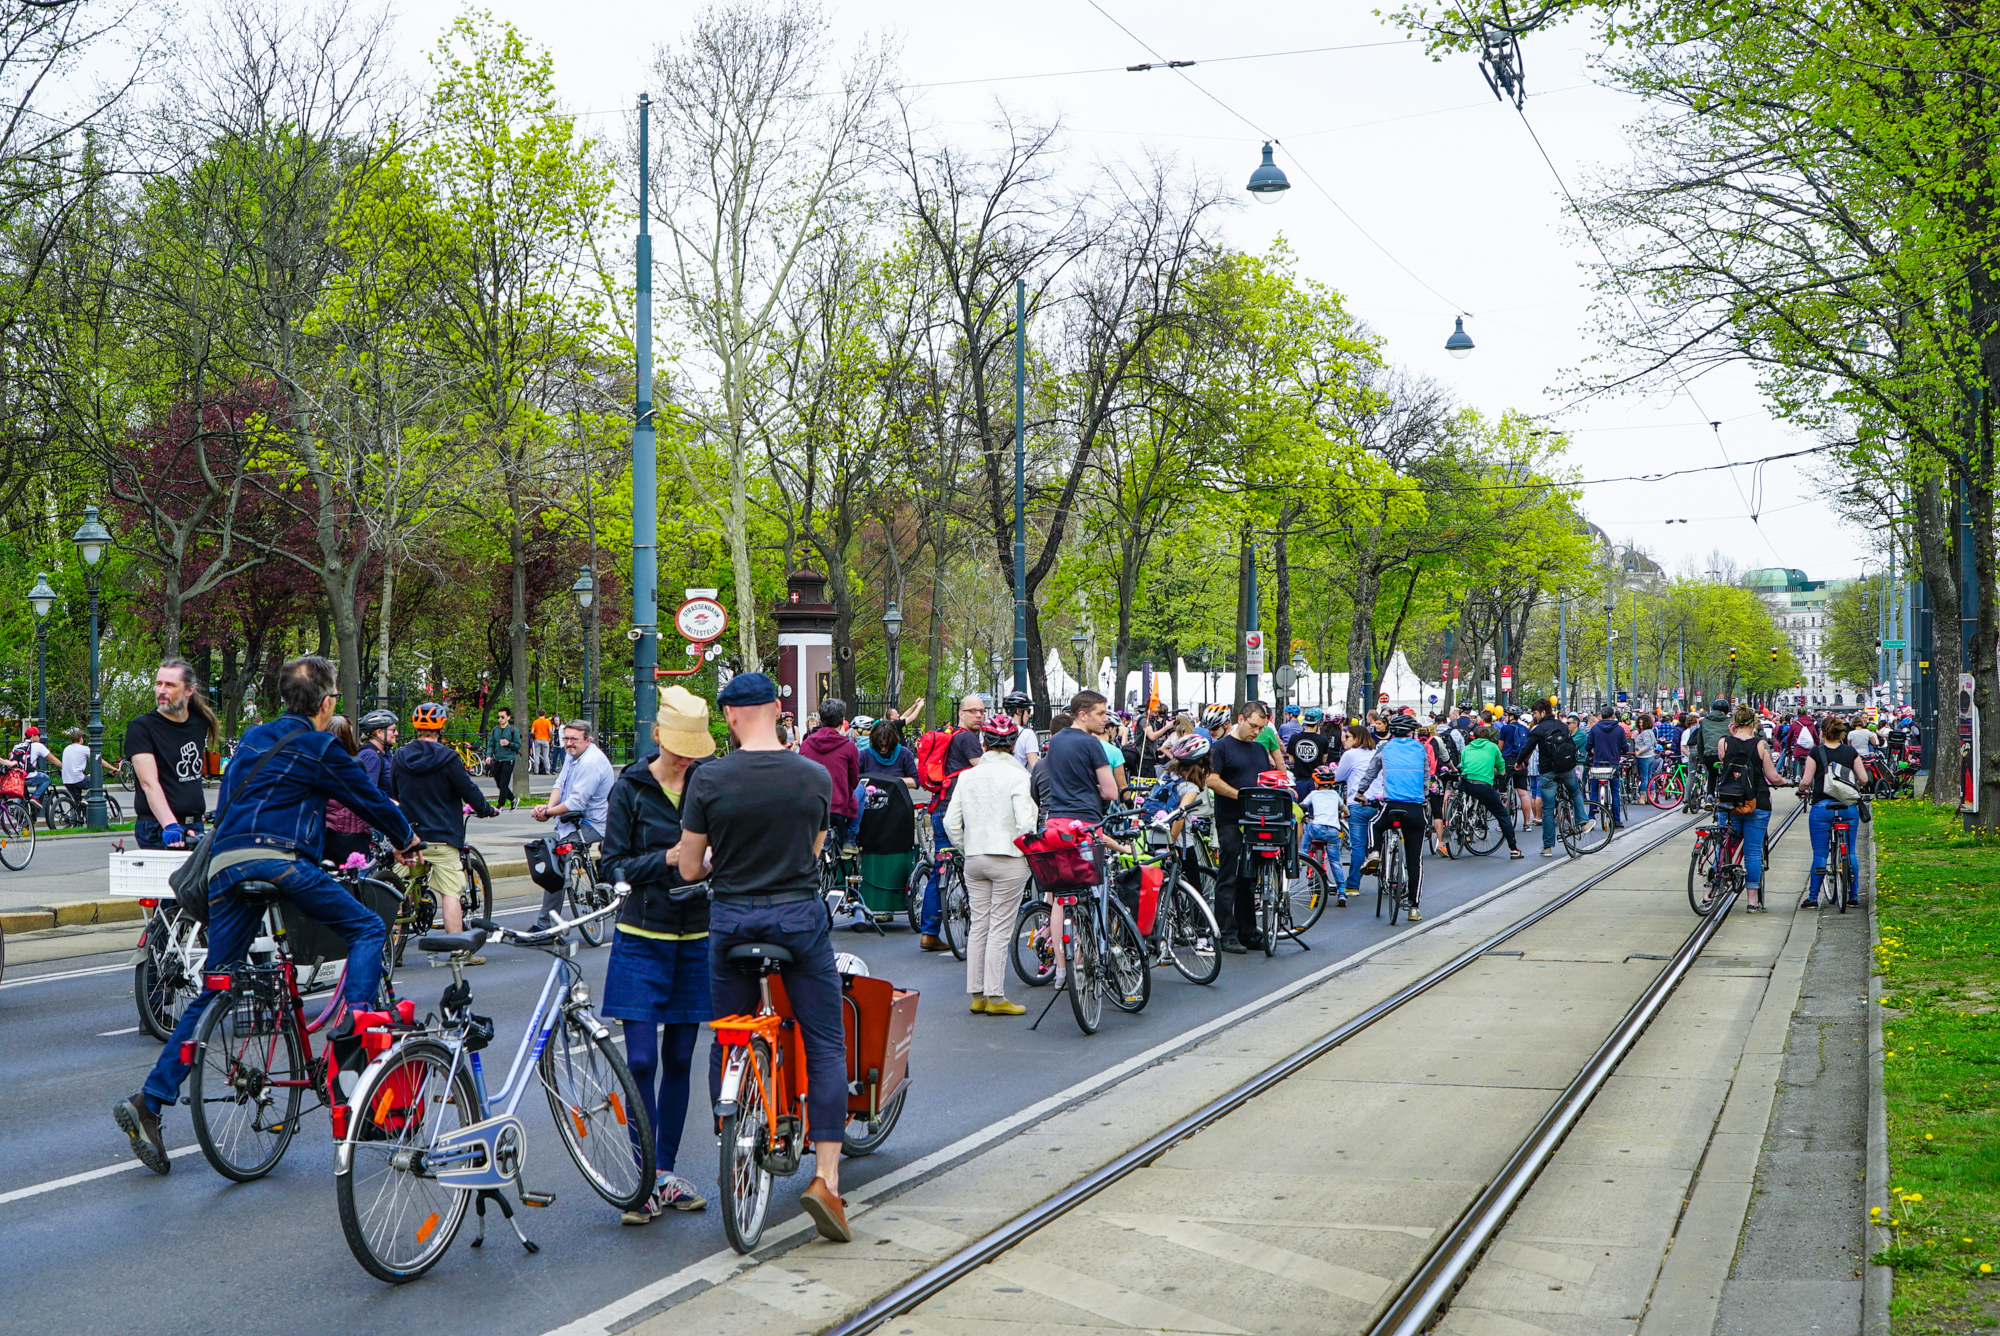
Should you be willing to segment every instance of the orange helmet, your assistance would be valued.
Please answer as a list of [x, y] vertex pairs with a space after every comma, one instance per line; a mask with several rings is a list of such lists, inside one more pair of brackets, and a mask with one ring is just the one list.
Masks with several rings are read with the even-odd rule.
[[444, 705], [433, 702], [424, 702], [414, 708], [412, 718], [413, 727], [419, 729], [443, 729], [448, 719], [448, 710]]

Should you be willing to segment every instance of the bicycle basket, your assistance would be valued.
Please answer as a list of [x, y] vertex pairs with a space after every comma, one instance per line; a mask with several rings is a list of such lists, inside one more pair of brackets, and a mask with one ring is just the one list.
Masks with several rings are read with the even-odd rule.
[[1090, 824], [1073, 818], [1051, 817], [1041, 832], [1017, 837], [1015, 843], [1025, 856], [1032, 874], [1043, 891], [1057, 894], [1097, 886], [1099, 879], [1094, 842], [1094, 829]]

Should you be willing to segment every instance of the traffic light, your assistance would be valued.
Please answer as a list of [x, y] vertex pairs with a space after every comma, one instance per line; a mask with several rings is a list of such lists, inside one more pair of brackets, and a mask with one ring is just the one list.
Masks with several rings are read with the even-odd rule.
[[1774, 667], [1778, 664], [1780, 651], [1777, 647], [1773, 647], [1770, 652], [1771, 654], [1771, 660]]
[[1729, 657], [1732, 668], [1737, 660], [1737, 653], [1736, 648], [1732, 646], [1729, 650]]

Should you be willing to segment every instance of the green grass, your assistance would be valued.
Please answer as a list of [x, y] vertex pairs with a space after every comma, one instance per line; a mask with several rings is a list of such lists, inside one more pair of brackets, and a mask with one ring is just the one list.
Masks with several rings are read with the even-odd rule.
[[1966, 836], [1956, 816], [1913, 799], [1875, 805], [1880, 940], [1875, 967], [1881, 976], [1891, 1200], [1882, 1213], [1893, 1222], [1895, 1243], [1873, 1259], [1897, 1270], [1891, 1325], [1894, 1336], [1981, 1331], [2000, 1326], [2000, 840]]

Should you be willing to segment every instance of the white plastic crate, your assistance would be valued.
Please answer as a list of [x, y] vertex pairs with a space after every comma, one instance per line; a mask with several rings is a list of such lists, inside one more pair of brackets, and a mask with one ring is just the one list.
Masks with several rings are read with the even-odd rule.
[[190, 850], [141, 850], [133, 852], [114, 852], [110, 854], [108, 893], [113, 897], [173, 899], [174, 893], [167, 878], [190, 856]]

